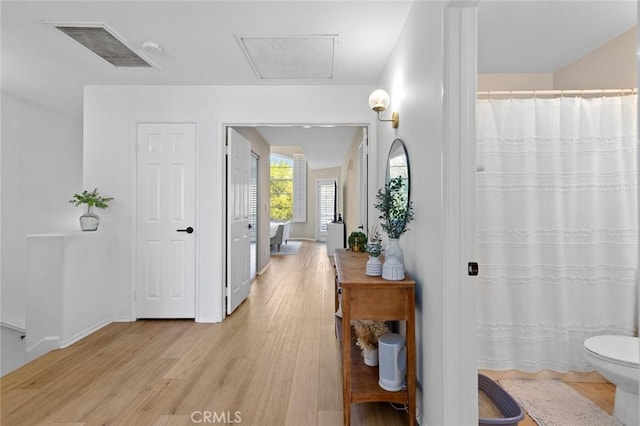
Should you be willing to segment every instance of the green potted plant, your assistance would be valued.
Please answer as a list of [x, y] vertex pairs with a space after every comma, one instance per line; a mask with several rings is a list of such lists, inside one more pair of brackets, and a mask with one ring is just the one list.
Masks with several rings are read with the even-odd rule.
[[85, 190], [81, 193], [75, 193], [69, 203], [79, 206], [82, 204], [86, 204], [86, 212], [79, 218], [82, 231], [93, 231], [97, 230], [99, 223], [99, 216], [93, 212], [93, 207], [101, 209], [106, 209], [113, 198], [101, 196], [96, 188], [90, 192]]
[[351, 251], [358, 252], [364, 252], [366, 249], [367, 235], [362, 232], [358, 231], [354, 231], [349, 235], [348, 240], [348, 244]]
[[376, 202], [374, 206], [379, 212], [379, 218], [381, 221], [381, 227], [387, 234], [389, 238], [389, 245], [385, 250], [385, 262], [383, 265], [382, 278], [392, 280], [400, 280], [404, 279], [404, 262], [402, 250], [399, 244], [399, 237], [408, 230], [407, 226], [414, 218], [413, 207], [412, 202], [408, 200], [408, 193], [403, 189], [404, 183], [402, 177], [398, 176], [389, 180], [383, 188], [379, 189], [376, 195]]

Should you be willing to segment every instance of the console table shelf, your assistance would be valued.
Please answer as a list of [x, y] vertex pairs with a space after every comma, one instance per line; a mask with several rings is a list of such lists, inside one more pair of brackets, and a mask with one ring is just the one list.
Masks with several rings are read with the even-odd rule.
[[[370, 277], [365, 274], [366, 254], [353, 252], [336, 248], [334, 257], [336, 269], [336, 300], [339, 287], [342, 293], [342, 307], [343, 319], [336, 318], [336, 333], [341, 340], [343, 383], [343, 404], [344, 426], [350, 425], [351, 404], [365, 402], [390, 402], [408, 405], [409, 425], [415, 425], [415, 387], [416, 383], [415, 366], [415, 282], [407, 275], [403, 281], [388, 281], [378, 277]], [[407, 371], [407, 389], [395, 392], [390, 392], [383, 389], [378, 385], [378, 368], [365, 365], [359, 349], [355, 344], [355, 339], [350, 326], [342, 326], [350, 324], [351, 320], [365, 320], [406, 321]]]

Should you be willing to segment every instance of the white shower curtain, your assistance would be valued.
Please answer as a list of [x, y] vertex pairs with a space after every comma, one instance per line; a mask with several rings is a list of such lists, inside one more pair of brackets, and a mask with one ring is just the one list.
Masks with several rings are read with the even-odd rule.
[[636, 127], [637, 95], [620, 97], [507, 100], [479, 100], [477, 106], [477, 236], [480, 267], [478, 299], [478, 335], [479, 368], [498, 370], [514, 369], [531, 372], [549, 369], [561, 372], [592, 370], [583, 358], [583, 341], [589, 336], [601, 334], [633, 334], [636, 314], [636, 273], [638, 242], [637, 206]]

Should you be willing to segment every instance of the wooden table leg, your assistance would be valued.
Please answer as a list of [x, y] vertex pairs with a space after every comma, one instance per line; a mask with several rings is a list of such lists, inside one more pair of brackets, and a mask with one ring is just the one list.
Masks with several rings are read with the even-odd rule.
[[343, 418], [344, 426], [350, 426], [351, 396], [351, 336], [350, 303], [350, 290], [343, 288], [342, 291], [342, 311], [343, 315], [342, 328], [342, 352], [343, 360], [342, 364], [343, 380]]

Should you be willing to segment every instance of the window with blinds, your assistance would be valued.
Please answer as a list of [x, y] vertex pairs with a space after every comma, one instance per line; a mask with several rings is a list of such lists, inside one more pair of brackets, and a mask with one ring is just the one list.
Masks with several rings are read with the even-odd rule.
[[318, 221], [317, 226], [318, 232], [318, 236], [322, 238], [326, 236], [328, 227], [327, 224], [335, 220], [336, 210], [336, 197], [337, 179], [324, 179], [318, 181], [317, 186], [318, 201], [317, 199], [318, 215], [317, 213]]
[[293, 184], [293, 160], [289, 157], [278, 154], [271, 154], [270, 167], [270, 217], [271, 221], [282, 222], [290, 220], [292, 216]]
[[306, 160], [304, 154], [294, 153], [293, 156], [293, 205], [292, 222], [307, 222], [306, 201]]

